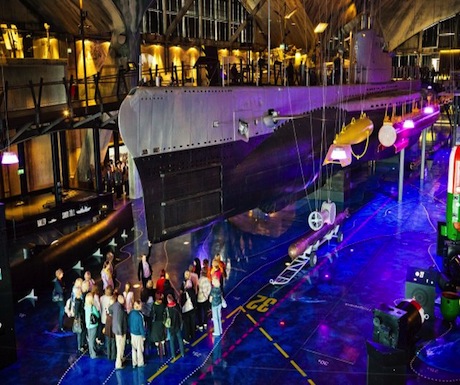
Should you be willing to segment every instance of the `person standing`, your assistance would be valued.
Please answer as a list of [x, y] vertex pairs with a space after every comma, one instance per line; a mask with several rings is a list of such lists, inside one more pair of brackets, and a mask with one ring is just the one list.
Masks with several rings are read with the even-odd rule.
[[222, 334], [222, 321], [221, 317], [222, 301], [222, 293], [220, 281], [217, 277], [212, 279], [212, 288], [210, 293], [209, 300], [211, 304], [213, 325], [214, 327], [213, 335], [218, 336]]
[[200, 258], [196, 257], [193, 262], [193, 272], [197, 274], [198, 278], [201, 276], [201, 270], [202, 270]]
[[126, 341], [127, 325], [127, 314], [124, 305], [125, 300], [123, 295], [120, 294], [117, 301], [113, 305], [109, 307], [109, 312], [112, 316], [112, 330], [115, 335], [116, 347], [116, 358], [115, 369], [123, 369], [124, 353]]
[[112, 276], [111, 265], [110, 267], [110, 262], [106, 260], [103, 265], [103, 267], [101, 271], [101, 278], [103, 285], [103, 290], [105, 291], [108, 287], [112, 287], [112, 289], [114, 288], [114, 284]]
[[[111, 282], [111, 284], [109, 280], [109, 284], [113, 287], [114, 293], [116, 293], [118, 288], [117, 277], [116, 278], [115, 258], [114, 254], [110, 249], [106, 254], [106, 261], [108, 266], [106, 267], [108, 272], [110, 272]], [[104, 264], [103, 266], [105, 266], [105, 263]]]
[[93, 279], [90, 271], [86, 271], [84, 274], [84, 282], [85, 280], [88, 284], [89, 291], [93, 291], [92, 290], [95, 285], [95, 283], [94, 279]]
[[191, 281], [193, 285], [194, 290], [196, 296], [198, 293], [198, 286], [199, 276], [196, 272], [195, 274], [195, 266], [196, 265], [193, 264], [189, 265], [189, 278]]
[[76, 287], [74, 294], [74, 324], [79, 325], [79, 329], [77, 325], [73, 330], [77, 337], [77, 349], [80, 353], [84, 351], [84, 342], [82, 339], [82, 334], [85, 320], [85, 316], [83, 298], [82, 294], [81, 287]]
[[96, 345], [96, 338], [98, 326], [99, 324], [100, 314], [95, 305], [94, 304], [93, 294], [90, 292], [85, 295], [85, 322], [87, 330], [88, 336], [88, 341], [89, 353], [91, 358], [97, 358]]
[[119, 199], [122, 197], [123, 187], [123, 178], [121, 166], [121, 161], [117, 160], [116, 163], [113, 173], [114, 187], [116, 195], [116, 198]]
[[163, 268], [160, 272], [160, 276], [156, 283], [155, 288], [156, 286], [156, 291], [161, 293], [164, 294], [164, 286], [166, 279], [166, 273], [164, 269]]
[[116, 302], [117, 298], [112, 295], [109, 300], [109, 305], [106, 316], [105, 321], [105, 326], [103, 329], [103, 333], [105, 336], [105, 342], [107, 357], [108, 359], [113, 361], [116, 360], [116, 349], [115, 336], [112, 329], [112, 315], [110, 310], [109, 310], [112, 305]]
[[196, 311], [195, 311], [197, 303], [195, 291], [192, 283], [190, 279], [187, 279], [184, 284], [184, 288], [181, 294], [181, 305], [183, 325], [183, 329], [184, 335], [183, 334], [184, 342], [187, 344], [195, 339], [196, 319]]
[[158, 354], [161, 359], [165, 356], [165, 328], [163, 324], [163, 315], [166, 307], [163, 301], [163, 295], [157, 291], [155, 294], [155, 301], [151, 309], [150, 317], [151, 321], [151, 325], [150, 329], [149, 336], [150, 343], [154, 343], [158, 350]]
[[333, 84], [337, 85], [341, 84], [342, 64], [342, 58], [340, 53], [338, 51], [333, 61], [334, 70], [334, 74], [333, 79], [334, 77], [334, 82]]
[[286, 75], [287, 85], [289, 86], [293, 86], [294, 84], [294, 72], [295, 72], [292, 60], [291, 60], [286, 68]]
[[129, 281], [125, 283], [125, 288], [123, 292], [124, 302], [124, 304], [127, 314], [129, 314], [133, 308], [134, 302], [134, 294], [132, 290], [131, 289], [132, 285]]
[[105, 328], [106, 324], [106, 320], [108, 312], [108, 309], [111, 304], [111, 300], [113, 296], [113, 292], [112, 287], [108, 286], [104, 291], [104, 295], [101, 296], [100, 301], [100, 310], [101, 316], [100, 329], [98, 333], [98, 337], [102, 338], [104, 334], [103, 329]]
[[144, 367], [144, 357], [143, 355], [144, 351], [145, 329], [144, 320], [141, 311], [142, 306], [140, 300], [135, 300], [133, 308], [128, 317], [128, 322], [131, 338], [132, 356], [132, 360], [133, 368], [138, 367]]
[[167, 304], [166, 308], [164, 312], [164, 320], [170, 318], [170, 323], [169, 327], [166, 327], [167, 333], [168, 338], [170, 342], [170, 349], [171, 357], [175, 357], [175, 344], [174, 340], [177, 340], [182, 357], [185, 356], [185, 352], [182, 337], [182, 325], [181, 310], [175, 301], [173, 296], [169, 293], [167, 296]]
[[203, 269], [201, 272], [201, 276], [198, 283], [197, 309], [197, 318], [198, 330], [202, 331], [207, 328], [207, 315], [209, 308], [209, 297], [211, 290], [211, 283], [207, 276], [207, 269]]
[[126, 159], [122, 164], [123, 164], [122, 169], [122, 178], [123, 180], [124, 192], [127, 198], [129, 197], [129, 169], [128, 164]]
[[64, 333], [63, 323], [65, 308], [65, 287], [63, 279], [64, 275], [63, 269], [58, 268], [55, 273], [55, 278], [53, 281], [54, 285], [52, 297], [53, 302], [55, 302], [58, 307], [58, 330]]
[[152, 268], [149, 262], [149, 260], [151, 253], [152, 245], [150, 241], [149, 242], [149, 246], [148, 253], [147, 255], [143, 254], [139, 263], [138, 268], [138, 277], [139, 281], [142, 281], [142, 285], [144, 289], [145, 288], [148, 280], [151, 280], [152, 276]]
[[149, 279], [146, 284], [146, 287], [142, 288], [140, 295], [140, 299], [142, 304], [142, 309], [141, 311], [144, 318], [146, 333], [145, 355], [149, 355], [150, 347], [150, 340], [149, 336], [151, 328], [151, 310], [154, 303], [155, 293], [155, 289], [153, 289], [153, 282]]

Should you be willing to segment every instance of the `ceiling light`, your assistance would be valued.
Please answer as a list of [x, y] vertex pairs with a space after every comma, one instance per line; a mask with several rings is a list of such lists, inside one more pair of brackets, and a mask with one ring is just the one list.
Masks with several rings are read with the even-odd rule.
[[14, 152], [8, 151], [4, 151], [3, 154], [1, 163], [4, 165], [8, 165], [15, 164], [19, 163], [18, 157]]
[[314, 32], [315, 33], [319, 34], [324, 32], [328, 25], [328, 23], [321, 22], [315, 27]]
[[289, 19], [297, 12], [297, 8], [296, 8], [284, 17], [285, 19]]

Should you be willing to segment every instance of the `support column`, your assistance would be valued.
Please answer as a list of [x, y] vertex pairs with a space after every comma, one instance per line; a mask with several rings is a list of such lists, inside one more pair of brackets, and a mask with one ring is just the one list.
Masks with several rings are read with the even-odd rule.
[[25, 156], [25, 151], [24, 144], [25, 143], [21, 142], [17, 144], [18, 158], [19, 162], [18, 166], [18, 170], [22, 170], [22, 173], [19, 173], [20, 185], [21, 197], [25, 197], [28, 193], [27, 174]]
[[61, 157], [62, 175], [62, 187], [66, 189], [68, 189], [70, 185], [69, 180], [69, 165], [68, 158], [67, 154], [68, 154], [66, 138], [66, 132], [64, 131], [60, 131], [59, 134], [60, 153]]
[[51, 143], [52, 159], [53, 174], [54, 188], [55, 201], [56, 205], [62, 203], [62, 191], [60, 171], [60, 161], [59, 152], [58, 133], [54, 132], [50, 134]]
[[118, 131], [113, 131], [113, 135], [114, 151], [114, 161], [115, 163], [120, 160], [119, 140], [119, 138], [120, 136]]
[[400, 153], [399, 170], [398, 192], [398, 202], [402, 202], [403, 194], [404, 171], [404, 169], [405, 149], [403, 148]]
[[102, 175], [101, 168], [100, 144], [100, 140], [99, 129], [96, 128], [92, 130], [93, 134], [94, 161], [95, 173], [95, 180], [96, 186], [95, 184], [96, 192], [98, 193], [102, 193], [103, 191]]
[[422, 141], [421, 158], [420, 175], [420, 179], [422, 182], [425, 178], [425, 170], [426, 150], [426, 129], [425, 129], [423, 130], [422, 131]]
[[7, 236], [6, 231], [5, 208], [4, 204], [0, 202], [0, 369], [9, 366], [17, 360], [16, 341], [14, 326], [14, 314], [13, 297], [12, 284], [10, 270], [10, 265], [7, 250]]

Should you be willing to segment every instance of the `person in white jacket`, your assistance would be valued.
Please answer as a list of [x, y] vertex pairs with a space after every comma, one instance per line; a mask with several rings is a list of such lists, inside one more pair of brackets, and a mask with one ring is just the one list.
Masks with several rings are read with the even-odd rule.
[[209, 297], [211, 290], [211, 283], [207, 275], [207, 269], [203, 268], [201, 272], [201, 276], [198, 282], [197, 308], [197, 325], [199, 330], [202, 331], [207, 328], [208, 312], [210, 308]]

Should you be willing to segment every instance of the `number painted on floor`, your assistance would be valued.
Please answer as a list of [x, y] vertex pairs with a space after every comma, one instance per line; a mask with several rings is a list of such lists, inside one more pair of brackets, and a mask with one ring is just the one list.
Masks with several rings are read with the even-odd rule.
[[257, 295], [257, 298], [249, 302], [246, 306], [247, 309], [252, 310], [256, 310], [259, 312], [263, 313], [267, 312], [272, 305], [276, 304], [277, 300], [274, 298], [267, 297], [262, 295]]

